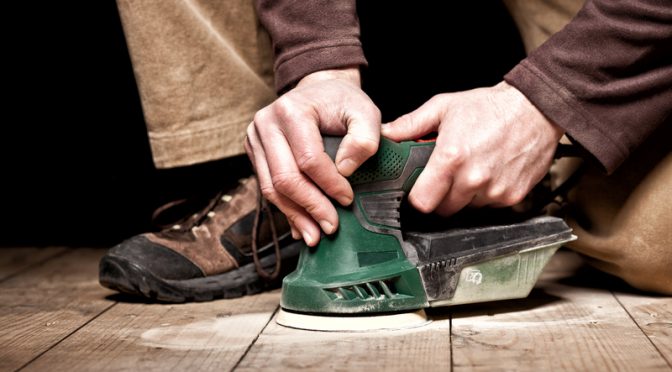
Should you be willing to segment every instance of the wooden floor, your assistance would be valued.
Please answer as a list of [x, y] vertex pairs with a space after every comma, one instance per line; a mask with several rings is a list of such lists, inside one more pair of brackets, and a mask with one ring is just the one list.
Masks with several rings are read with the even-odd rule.
[[327, 333], [302, 331], [281, 327], [274, 322], [279, 300], [279, 291], [237, 299], [195, 304], [168, 305], [133, 302], [99, 286], [97, 282], [97, 263], [104, 250], [54, 248], [38, 249], [0, 249], [0, 371], [25, 370], [69, 371], [74, 370], [217, 370], [407, 370], [412, 371], [457, 370], [603, 371], [608, 370], [630, 370], [635, 371], [672, 370], [672, 298], [651, 296], [635, 292], [582, 266], [579, 259], [570, 252], [558, 252], [534, 290], [528, 299], [440, 309], [432, 313], [433, 322], [424, 327], [412, 330], [363, 333]]

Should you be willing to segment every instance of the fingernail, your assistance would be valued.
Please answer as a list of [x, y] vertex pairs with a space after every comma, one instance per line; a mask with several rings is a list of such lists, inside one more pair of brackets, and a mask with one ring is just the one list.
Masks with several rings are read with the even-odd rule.
[[330, 234], [334, 232], [334, 225], [329, 222], [325, 220], [321, 220], [319, 223], [323, 230], [326, 234]]
[[303, 231], [302, 233], [304, 241], [305, 241], [308, 246], [313, 246], [314, 242], [311, 236], [310, 235], [307, 231]]
[[356, 164], [353, 160], [349, 159], [344, 159], [339, 162], [337, 168], [338, 166], [339, 173], [340, 173], [345, 176], [349, 176], [350, 175], [354, 172], [356, 168]]
[[411, 204], [415, 207], [415, 209], [423, 213], [427, 213], [431, 212], [426, 206], [427, 201], [420, 197], [415, 196], [415, 194], [410, 194], [409, 196], [409, 200]]
[[351, 197], [344, 195], [341, 196], [337, 198], [337, 199], [340, 204], [344, 206], [347, 206], [351, 204], [353, 200]]
[[295, 228], [291, 228], [291, 234], [293, 239], [297, 240], [301, 239], [301, 235]]

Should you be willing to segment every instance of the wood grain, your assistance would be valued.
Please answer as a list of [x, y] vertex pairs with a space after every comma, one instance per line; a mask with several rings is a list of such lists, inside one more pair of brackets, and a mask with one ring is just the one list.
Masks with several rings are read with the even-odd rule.
[[[590, 288], [590, 278], [582, 278], [587, 286], [565, 285], [563, 279], [553, 274], [554, 279], [541, 281], [528, 299], [455, 308], [453, 316], [453, 353], [455, 370], [549, 370], [564, 371], [587, 370], [665, 370], [669, 366], [607, 288]], [[571, 279], [571, 283], [582, 282]]]
[[666, 360], [671, 371], [672, 369], [672, 297], [659, 296], [653, 297], [642, 294], [630, 293], [622, 293], [616, 292], [616, 297], [637, 324]]
[[59, 247], [47, 247], [43, 248], [22, 247], [18, 248], [4, 248], [0, 249], [0, 282], [13, 275], [15, 275], [31, 267], [47, 261], [53, 257], [64, 252], [67, 248]]
[[405, 330], [362, 332], [326, 332], [306, 331], [279, 326], [274, 319], [265, 329], [238, 367], [236, 371], [269, 370], [288, 370], [319, 371], [326, 370], [349, 371], [367, 370], [374, 371], [411, 371], [448, 370], [450, 366], [450, 325], [448, 317], [438, 317], [431, 323], [423, 327]]
[[170, 304], [119, 303], [29, 365], [25, 370], [90, 370], [94, 371], [123, 370], [161, 371], [174, 370], [220, 371], [229, 370], [236, 364], [270, 319], [279, 302], [279, 291], [229, 300], [220, 300], [206, 303]]
[[229, 300], [179, 305], [130, 302], [128, 297], [112, 296], [97, 283], [97, 263], [104, 250], [78, 249], [59, 254], [43, 263], [28, 264], [22, 273], [12, 274], [0, 286], [0, 371], [13, 370], [25, 366], [25, 370], [261, 370], [449, 370], [669, 370], [672, 351], [672, 300], [668, 297], [659, 297], [622, 291], [618, 287], [586, 275], [580, 259], [570, 252], [561, 252], [551, 262], [531, 296], [525, 299], [439, 309], [430, 312], [435, 321], [425, 327], [407, 330], [348, 333], [309, 332], [282, 327], [270, 320], [279, 302], [279, 291]]
[[111, 293], [101, 287], [97, 281], [97, 264], [104, 250], [77, 249], [57, 257], [7, 280], [0, 284], [0, 361], [0, 370], [12, 370], [20, 367], [47, 350], [114, 303], [104, 298]]

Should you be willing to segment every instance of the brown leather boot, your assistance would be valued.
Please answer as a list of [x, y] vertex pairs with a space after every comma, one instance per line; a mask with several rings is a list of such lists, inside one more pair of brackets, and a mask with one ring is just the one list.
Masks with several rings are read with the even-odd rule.
[[251, 177], [241, 181], [239, 186], [229, 194], [221, 194], [200, 212], [173, 226], [157, 233], [147, 233], [135, 236], [110, 249], [101, 260], [99, 268], [99, 281], [103, 286], [123, 292], [166, 302], [206, 301], [218, 298], [231, 298], [256, 293], [279, 286], [284, 275], [295, 268], [301, 243], [292, 239], [289, 226], [283, 214], [260, 198], [256, 179]]

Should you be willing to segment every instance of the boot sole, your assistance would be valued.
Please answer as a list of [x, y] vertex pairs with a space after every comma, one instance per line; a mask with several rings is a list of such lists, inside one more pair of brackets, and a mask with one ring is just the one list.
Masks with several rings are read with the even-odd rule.
[[[140, 295], [156, 301], [174, 303], [210, 301], [221, 298], [235, 298], [260, 292], [280, 287], [283, 277], [295, 268], [302, 244], [301, 240], [285, 246], [281, 250], [282, 268], [280, 276], [274, 281], [266, 281], [258, 275], [254, 262], [225, 273], [205, 277], [182, 280], [175, 280], [163, 279], [154, 275], [148, 270], [122, 257], [111, 255], [107, 255], [101, 260], [99, 268], [99, 281], [102, 286], [124, 293], [134, 295]], [[273, 270], [275, 263], [274, 253], [260, 259], [262, 267], [268, 271]]]

